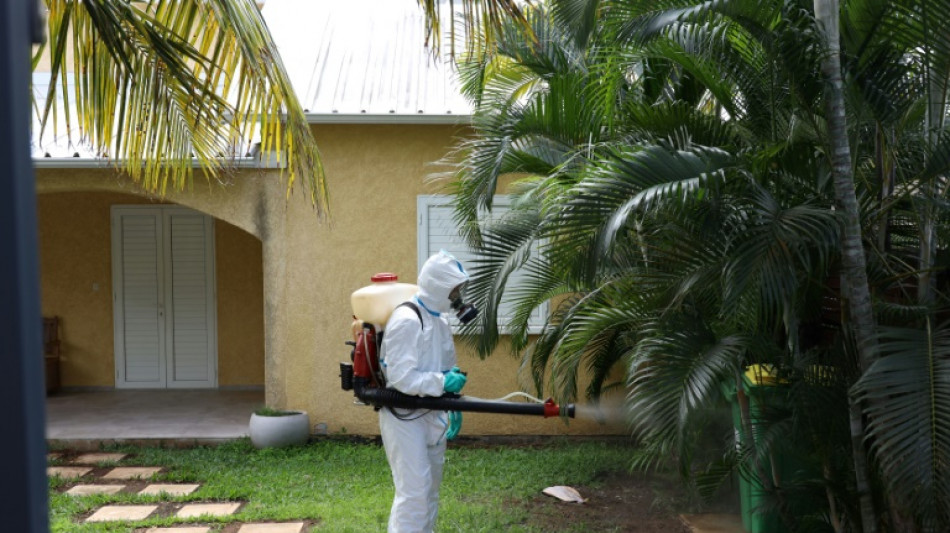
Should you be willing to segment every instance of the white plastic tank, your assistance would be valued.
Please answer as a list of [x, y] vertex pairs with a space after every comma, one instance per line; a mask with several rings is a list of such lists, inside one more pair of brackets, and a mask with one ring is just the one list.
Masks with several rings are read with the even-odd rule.
[[384, 327], [395, 307], [411, 298], [419, 291], [417, 285], [398, 282], [397, 274], [387, 273], [379, 273], [371, 277], [372, 284], [361, 288], [353, 292], [351, 296], [351, 303], [354, 315], [361, 321], [371, 323], [380, 327]]

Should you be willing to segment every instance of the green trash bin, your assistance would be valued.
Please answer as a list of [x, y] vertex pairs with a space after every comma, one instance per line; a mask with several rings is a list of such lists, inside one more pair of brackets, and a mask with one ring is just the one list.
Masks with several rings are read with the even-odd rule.
[[[751, 422], [754, 438], [757, 442], [764, 431], [761, 422], [770, 410], [783, 408], [787, 401], [788, 388], [775, 378], [775, 373], [768, 365], [751, 365], [743, 377], [744, 391], [748, 398]], [[788, 529], [777, 510], [769, 508], [765, 503], [768, 496], [757, 475], [747, 476], [740, 475], [739, 484], [741, 517], [745, 531], [749, 533], [788, 533]], [[734, 382], [722, 383], [722, 391], [731, 406], [737, 448], [741, 446], [744, 432], [741, 423], [741, 411]], [[774, 463], [780, 481], [790, 481], [801, 475], [803, 471], [800, 464], [790, 458], [780, 456], [764, 466], [771, 475]]]

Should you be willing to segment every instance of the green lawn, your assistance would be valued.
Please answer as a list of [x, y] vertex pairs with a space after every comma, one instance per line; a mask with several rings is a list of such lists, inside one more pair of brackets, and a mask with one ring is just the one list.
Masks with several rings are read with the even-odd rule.
[[[381, 445], [338, 439], [322, 439], [305, 446], [281, 449], [255, 450], [246, 439], [218, 446], [181, 449], [116, 446], [106, 450], [131, 454], [119, 463], [123, 466], [161, 466], [166, 469], [150, 481], [202, 484], [199, 490], [188, 496], [139, 496], [135, 494], [99, 495], [76, 497], [60, 493], [61, 489], [76, 482], [53, 478], [49, 480], [50, 518], [52, 532], [104, 532], [131, 531], [139, 527], [167, 526], [197, 522], [170, 517], [150, 519], [133, 523], [79, 523], [79, 518], [106, 503], [143, 503], [163, 501], [236, 501], [247, 502], [236, 516], [213, 520], [217, 528], [233, 522], [317, 520], [316, 532], [359, 532], [384, 531], [393, 494], [389, 469]], [[575, 442], [554, 438], [542, 446], [451, 446], [447, 452], [438, 530], [462, 532], [541, 531], [530, 523], [528, 509], [523, 503], [538, 495], [542, 489], [550, 485], [595, 486], [604, 473], [624, 470], [633, 449], [628, 445], [606, 442]]]

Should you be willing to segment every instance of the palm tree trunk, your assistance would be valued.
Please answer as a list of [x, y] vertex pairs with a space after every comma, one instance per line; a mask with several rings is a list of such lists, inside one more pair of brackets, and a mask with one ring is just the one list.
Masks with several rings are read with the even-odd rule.
[[[837, 0], [814, 0], [816, 18], [825, 40], [826, 49], [821, 68], [825, 84], [825, 102], [831, 152], [831, 159], [836, 201], [843, 217], [842, 251], [842, 288], [847, 294], [849, 321], [858, 348], [860, 369], [862, 373], [870, 367], [875, 346], [874, 333], [874, 321], [866, 270], [866, 262], [862, 241], [860, 219], [853, 177], [841, 72], [839, 33], [839, 8]], [[851, 434], [856, 486], [860, 500], [862, 530], [866, 533], [877, 533], [877, 520], [868, 480], [869, 473], [864, 445], [864, 426], [861, 405], [852, 398], [850, 408]]]
[[893, 145], [893, 131], [884, 129], [880, 123], [876, 126], [875, 145], [875, 159], [879, 174], [878, 176], [880, 188], [879, 200], [881, 207], [881, 213], [878, 218], [877, 243], [880, 253], [886, 253], [890, 247], [890, 219], [889, 215], [891, 199], [896, 178], [896, 169], [888, 152]]

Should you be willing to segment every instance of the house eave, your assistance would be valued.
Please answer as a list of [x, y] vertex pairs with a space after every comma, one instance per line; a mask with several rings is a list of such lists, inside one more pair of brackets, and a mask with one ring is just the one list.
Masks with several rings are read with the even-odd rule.
[[[43, 157], [32, 159], [34, 168], [41, 169], [97, 169], [114, 168], [122, 165], [122, 160], [117, 160], [94, 158], [70, 157]], [[230, 168], [277, 168], [275, 163], [268, 164], [257, 158], [243, 157], [226, 160], [223, 165]], [[192, 168], [202, 168], [199, 160], [192, 160]]]
[[456, 125], [467, 125], [471, 123], [471, 115], [467, 114], [386, 114], [372, 114], [368, 113], [350, 114], [304, 113], [308, 124], [401, 124]]

